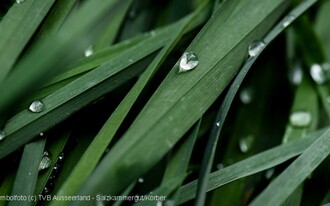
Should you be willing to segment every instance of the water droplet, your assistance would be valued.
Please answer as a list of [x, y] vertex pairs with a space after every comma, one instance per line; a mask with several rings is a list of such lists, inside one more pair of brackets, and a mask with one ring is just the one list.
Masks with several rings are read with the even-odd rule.
[[2, 141], [6, 136], [6, 132], [2, 130], [0, 130], [0, 141]]
[[28, 175], [31, 176], [33, 174], [30, 172], [28, 172]]
[[48, 152], [46, 151], [45, 151], [40, 162], [38, 170], [40, 170], [38, 171], [44, 170], [50, 167], [51, 165], [51, 160]]
[[222, 163], [218, 163], [216, 166], [217, 169], [220, 170], [224, 168], [224, 165]]
[[59, 161], [63, 161], [64, 159], [64, 153], [63, 152], [59, 155], [58, 159]]
[[311, 113], [306, 111], [301, 110], [299, 111], [298, 111], [291, 113], [290, 118], [289, 116], [290, 122], [291, 124], [296, 127], [304, 127], [308, 126], [311, 122], [312, 121], [312, 117]]
[[185, 72], [193, 69], [197, 66], [199, 62], [197, 56], [192, 52], [184, 52], [181, 58], [180, 59], [180, 65], [179, 72]]
[[163, 202], [161, 201], [157, 201], [156, 206], [163, 206]]
[[294, 66], [294, 68], [290, 69], [288, 74], [290, 82], [294, 85], [299, 85], [301, 83], [303, 76], [303, 72], [302, 67], [300, 62], [296, 62]]
[[218, 122], [215, 124], [219, 127], [220, 126], [220, 122]]
[[316, 83], [318, 84], [322, 84], [326, 82], [327, 81], [327, 77], [325, 72], [323, 68], [320, 64], [313, 64], [311, 67], [310, 72], [311, 76]]
[[266, 179], [270, 179], [274, 174], [275, 172], [274, 168], [269, 168], [271, 169], [266, 170], [265, 175]]
[[56, 172], [57, 171], [60, 169], [60, 165], [59, 164], [55, 164], [53, 168]]
[[138, 182], [141, 183], [145, 182], [144, 181], [144, 178], [140, 177], [139, 179], [138, 177]]
[[36, 100], [32, 102], [29, 107], [29, 110], [34, 113], [39, 113], [44, 111], [45, 110], [45, 106], [42, 101], [38, 100]]
[[166, 200], [165, 204], [163, 205], [166, 206], [174, 206], [175, 205], [175, 201], [171, 200]]
[[253, 93], [254, 91], [250, 88], [245, 88], [241, 90], [239, 95], [240, 99], [243, 104], [250, 104], [252, 102], [253, 98]]
[[44, 195], [45, 194], [49, 194], [51, 190], [49, 190], [51, 189], [46, 186], [43, 190]]
[[44, 136], [44, 133], [40, 133], [39, 136]]
[[289, 26], [295, 19], [296, 17], [293, 15], [289, 15], [287, 16], [286, 16], [283, 22], [282, 26], [285, 28]]
[[239, 146], [240, 150], [244, 153], [248, 152], [251, 148], [254, 140], [254, 136], [253, 135], [249, 135], [247, 136], [246, 136], [242, 138], [240, 138], [239, 142]]
[[24, 3], [25, 0], [16, 0], [16, 3], [19, 4]]
[[88, 47], [84, 52], [85, 57], [88, 57], [92, 55], [94, 51], [93, 50], [93, 46], [92, 45]]
[[255, 41], [251, 43], [248, 48], [248, 53], [250, 57], [254, 57], [256, 56], [263, 50], [266, 45], [263, 41]]

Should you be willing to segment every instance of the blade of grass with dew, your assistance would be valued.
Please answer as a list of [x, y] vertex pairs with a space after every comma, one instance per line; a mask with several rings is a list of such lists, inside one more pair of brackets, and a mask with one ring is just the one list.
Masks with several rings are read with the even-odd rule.
[[[179, 175], [170, 179], [163, 184], [152, 192], [152, 194], [153, 196], [166, 197], [170, 196], [176, 189], [180, 187], [181, 183], [186, 178], [186, 174], [183, 174]], [[171, 203], [175, 203], [171, 200], [168, 200], [164, 201], [141, 201], [133, 205], [136, 206], [153, 206], [156, 204], [161, 204], [158, 202], [162, 202], [165, 206], [167, 201], [168, 202], [171, 201]]]
[[[312, 66], [316, 64], [323, 66], [322, 64], [327, 61], [326, 60], [327, 57], [324, 46], [322, 41], [321, 43], [311, 24], [309, 19], [305, 15], [305, 17], [299, 20], [295, 26], [294, 29], [298, 47], [301, 49], [303, 56], [303, 64], [307, 67], [309, 72], [311, 73]], [[319, 95], [323, 106], [327, 114], [330, 118], [330, 107], [328, 98], [330, 95], [329, 87], [330, 83], [329, 81], [324, 81], [326, 82], [320, 83], [315, 82], [317, 89]], [[323, 71], [324, 78], [329, 78], [327, 72]], [[300, 31], [304, 31], [304, 35], [299, 35]], [[313, 44], [306, 43], [308, 42], [313, 42]]]
[[132, 0], [128, 0], [125, 2], [127, 3], [122, 5], [116, 11], [116, 15], [114, 16], [114, 20], [107, 26], [104, 32], [95, 43], [93, 48], [97, 51], [106, 48], [113, 43], [116, 37], [117, 36], [125, 16], [126, 16], [127, 11], [132, 2]]
[[[202, 115], [221, 93], [237, 71], [246, 55], [246, 49], [252, 41], [264, 35], [288, 5], [288, 1], [278, 1], [269, 0], [256, 3], [241, 1], [234, 13], [227, 11], [223, 13], [221, 9], [208, 22], [186, 51], [194, 51], [200, 60], [196, 70], [182, 74], [178, 74], [178, 64], [176, 64], [146, 105], [125, 134], [101, 162], [89, 180], [81, 190], [79, 194], [87, 194], [94, 195], [98, 193], [115, 194], [119, 192], [132, 181], [141, 175], [162, 158], [184, 134]], [[107, 187], [110, 182], [112, 187]]]
[[[64, 132], [58, 137], [60, 138], [52, 139], [48, 137], [45, 151], [49, 152], [51, 160], [51, 163], [49, 168], [45, 171], [39, 175], [38, 180], [36, 184], [36, 188], [34, 194], [38, 196], [42, 194], [42, 192], [46, 185], [47, 181], [49, 181], [49, 177], [50, 177], [54, 167], [57, 162], [60, 155], [61, 155], [70, 135], [70, 132], [66, 131]], [[36, 205], [37, 201], [33, 204]]]
[[0, 100], [0, 115], [4, 114], [14, 103], [23, 97], [51, 77], [58, 73], [79, 56], [84, 49], [102, 32], [102, 21], [98, 21], [103, 18], [106, 13], [117, 9], [119, 5], [125, 3], [125, 1], [114, 0], [110, 1], [95, 0], [93, 1], [86, 1], [79, 10], [78, 12], [71, 16], [67, 20], [63, 25], [62, 29], [55, 35], [38, 42], [18, 63], [13, 71], [0, 86], [0, 92], [3, 96]]
[[[40, 139], [25, 145], [24, 149], [18, 170], [15, 179], [11, 196], [17, 195], [27, 197], [34, 195], [35, 188], [38, 176], [38, 170], [44, 149], [45, 144], [46, 140], [44, 139]], [[27, 205], [32, 205], [32, 201], [19, 201], [21, 200], [15, 201], [16, 200], [8, 202], [8, 206]]]
[[323, 135], [310, 146], [286, 169], [262, 192], [256, 197], [250, 205], [253, 206], [264, 205], [262, 206], [269, 205], [274, 206], [281, 205], [298, 186], [309, 176], [326, 157], [330, 154], [330, 130], [327, 130]]
[[[177, 31], [171, 35], [171, 39], [167, 46], [163, 48], [153, 61], [148, 67], [131, 90], [129, 92], [119, 106], [113, 113], [110, 118], [109, 118], [84, 154], [79, 162], [66, 182], [60, 190], [58, 194], [61, 195], [75, 194], [79, 189], [83, 185], [94, 169], [102, 156], [102, 155], [128, 113], [138, 97], [154, 74], [176, 44], [183, 34], [184, 29], [190, 22], [198, 13], [196, 13], [188, 18], [176, 27]], [[79, 179], [75, 178], [79, 175]]]
[[0, 26], [0, 50], [7, 52], [2, 52], [0, 56], [0, 63], [1, 67], [0, 72], [0, 85], [7, 76], [11, 70], [16, 61], [30, 39], [37, 29], [39, 25], [45, 17], [53, 4], [55, 0], [29, 0], [23, 3], [14, 3], [10, 9], [1, 21]]
[[[108, 69], [111, 65], [104, 66], [99, 70], [94, 70], [71, 83], [58, 90], [41, 100], [46, 107], [45, 111], [38, 113], [33, 113], [26, 109], [21, 112], [10, 119], [6, 125], [4, 130], [6, 131], [7, 135], [0, 145], [0, 158], [4, 157], [35, 137], [39, 133], [43, 132], [51, 128], [60, 122], [68, 118], [75, 112], [90, 103], [96, 100], [119, 86], [124, 82], [128, 81], [142, 72], [145, 67], [143, 67], [139, 64], [144, 64], [144, 61], [139, 62], [129, 67], [132, 63], [127, 62], [129, 61], [121, 62], [117, 61], [116, 72], [108, 71]], [[90, 79], [96, 80], [101, 79], [95, 86], [91, 83]], [[124, 68], [127, 68], [129, 72], [118, 72]], [[135, 57], [130, 56], [135, 60]], [[110, 75], [111, 78], [107, 79]]]
[[[291, 142], [304, 137], [308, 133], [316, 129], [316, 127], [318, 120], [318, 101], [317, 94], [314, 90], [310, 81], [304, 76], [302, 81], [298, 87], [296, 92], [292, 108], [291, 107], [291, 112], [286, 129], [283, 139], [283, 143]], [[311, 118], [309, 125], [303, 127], [299, 127], [295, 126], [291, 119], [296, 112], [306, 112]], [[301, 201], [303, 190], [303, 185], [300, 185], [285, 201], [282, 205], [288, 205], [292, 206], [296, 205], [299, 206]]]
[[[269, 130], [269, 127], [273, 127], [274, 122], [269, 123], [265, 121], [268, 117], [273, 109], [270, 105], [275, 92], [278, 89], [278, 83], [280, 74], [276, 71], [277, 67], [278, 58], [268, 57], [267, 54], [263, 54], [264, 58], [261, 66], [255, 65], [253, 73], [248, 76], [242, 83], [238, 96], [234, 102], [240, 100], [239, 106], [236, 110], [234, 120], [228, 119], [223, 128], [231, 127], [231, 133], [221, 137], [215, 158], [221, 153], [220, 168], [216, 168], [222, 170], [222, 166], [225, 167], [249, 157], [269, 147], [272, 143], [271, 139], [274, 139], [279, 135]], [[263, 177], [263, 173], [249, 178], [242, 178], [241, 180], [233, 182], [212, 192], [210, 204], [216, 206], [221, 202], [221, 206], [228, 206], [245, 204], [249, 197], [247, 194], [254, 189], [249, 183]], [[222, 145], [226, 141], [226, 146]], [[269, 47], [268, 51], [273, 49]], [[237, 103], [231, 103], [234, 105]]]
[[175, 178], [179, 176], [184, 177], [187, 173], [190, 160], [196, 140], [199, 132], [201, 122], [201, 118], [193, 128], [193, 129], [183, 144], [179, 146], [178, 150], [174, 153], [173, 157], [170, 160], [166, 168], [162, 182], [160, 186], [160, 188], [170, 184], [170, 183], [174, 185], [171, 187], [175, 190], [173, 191], [169, 191], [169, 193], [167, 194], [162, 193], [158, 193], [159, 195], [168, 197], [168, 195], [173, 193], [171, 196], [170, 200], [166, 201], [170, 201], [174, 204], [176, 204], [178, 200], [179, 194], [177, 191], [178, 187], [182, 185], [184, 179], [178, 179], [176, 180], [180, 182], [174, 182]]
[[[273, 167], [286, 161], [302, 153], [310, 146], [321, 136], [329, 129], [327, 128], [316, 131], [310, 134], [305, 138], [301, 139], [282, 145], [273, 148], [260, 153], [227, 167], [215, 172], [211, 173], [209, 177], [209, 183], [206, 191], [210, 191], [241, 178], [249, 176]], [[183, 186], [179, 189], [180, 195], [180, 199], [179, 203], [181, 204], [195, 198], [197, 186], [197, 180], [195, 180]]]
[[[50, 128], [55, 124], [63, 120], [79, 109], [116, 87], [120, 84], [134, 77], [141, 72], [144, 68], [136, 67], [141, 70], [133, 70], [127, 67], [151, 54], [160, 43], [162, 45], [168, 40], [161, 38], [164, 42], [160, 42], [157, 35], [155, 35], [148, 41], [129, 49], [125, 52], [105, 64], [90, 72], [73, 82], [56, 91], [42, 100], [45, 105], [48, 105], [45, 112], [37, 114], [32, 114], [26, 110], [21, 112], [9, 120], [4, 129], [7, 133], [7, 137], [0, 145], [0, 158], [5, 156], [33, 138], [36, 135]], [[201, 24], [205, 20], [207, 12], [202, 12], [193, 24], [189, 25], [189, 28], [193, 28]], [[181, 24], [179, 22], [166, 30], [161, 34], [168, 37], [174, 30], [176, 25]], [[124, 69], [128, 69], [129, 73], [122, 72]], [[186, 21], [184, 18], [180, 21]]]
[[[197, 192], [195, 205], [200, 206], [204, 205], [206, 196], [206, 191], [208, 183], [208, 176], [211, 170], [211, 165], [212, 167], [215, 152], [218, 140], [222, 127], [227, 115], [232, 102], [241, 84], [247, 73], [261, 52], [265, 47], [255, 56], [249, 58], [236, 78], [232, 84], [229, 91], [226, 96], [223, 103], [220, 107], [218, 112], [217, 117], [212, 129], [205, 151], [202, 163]], [[287, 21], [284, 18], [281, 22], [276, 25], [262, 41], [264, 42], [266, 46], [277, 36], [286, 28], [282, 24]], [[311, 1], [307, 1], [303, 3], [298, 7], [291, 12], [290, 13], [296, 16], [300, 15], [317, 1], [313, 0]]]

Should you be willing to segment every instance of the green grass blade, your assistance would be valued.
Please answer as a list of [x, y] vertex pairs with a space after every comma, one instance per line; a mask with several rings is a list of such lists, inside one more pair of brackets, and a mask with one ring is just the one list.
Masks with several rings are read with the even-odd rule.
[[[128, 196], [134, 188], [134, 187], [136, 184], [137, 183], [133, 183], [125, 189], [123, 193], [122, 192], [120, 196]], [[113, 206], [120, 206], [125, 202], [122, 200], [117, 200], [114, 204], [113, 202]]]
[[283, 172], [251, 203], [251, 206], [266, 205], [276, 206], [277, 205], [281, 205], [296, 188], [307, 178], [326, 157], [330, 154], [330, 130], [327, 130], [320, 138], [309, 147]]
[[95, 43], [93, 48], [97, 51], [97, 50], [101, 50], [107, 47], [113, 43], [116, 37], [117, 36], [124, 18], [126, 15], [128, 9], [132, 2], [132, 0], [127, 0], [126, 3], [127, 4], [124, 4], [115, 11], [116, 13], [113, 20], [112, 21], [106, 28], [104, 32]]
[[[216, 13], [206, 25], [187, 50], [196, 52], [199, 59], [199, 64], [195, 70], [182, 74], [178, 74], [178, 64], [176, 64], [129, 129], [109, 153], [101, 162], [87, 183], [82, 189], [80, 194], [89, 194], [93, 195], [99, 192], [110, 194], [116, 194], [136, 178], [140, 176], [163, 157], [166, 153], [201, 116], [219, 95], [231, 80], [246, 55], [246, 49], [251, 41], [264, 35], [287, 6], [287, 1], [278, 1], [268, 0], [257, 3], [242, 1], [238, 9], [227, 20], [223, 20], [222, 13]], [[113, 187], [106, 186], [111, 182]], [[134, 171], [134, 173], [127, 174], [128, 171]], [[240, 32], [235, 32], [238, 27]], [[240, 17], [234, 15], [239, 13]], [[210, 43], [210, 39], [215, 40]]]
[[57, 33], [70, 12], [75, 4], [77, 0], [57, 0], [54, 6], [40, 29], [40, 30], [37, 35], [37, 39], [41, 38], [45, 38], [55, 34]]
[[[11, 173], [7, 175], [2, 183], [0, 187], [0, 194], [3, 195], [8, 195], [8, 197], [11, 193], [12, 189], [15, 179], [15, 174], [13, 173]], [[7, 205], [7, 201], [5, 200], [0, 200], [0, 206], [5, 206]]]
[[20, 4], [14, 3], [11, 8], [2, 20], [0, 24], [0, 50], [7, 52], [2, 52], [0, 56], [0, 63], [1, 67], [0, 72], [0, 84], [2, 83], [11, 70], [16, 61], [30, 39], [37, 29], [39, 25], [47, 14], [49, 10], [53, 4], [55, 0], [30, 0]]
[[[36, 183], [38, 178], [38, 170], [39, 166], [44, 150], [45, 143], [45, 139], [41, 139], [31, 143], [27, 144], [24, 149], [17, 174], [15, 180], [13, 187], [12, 195], [22, 195], [27, 198], [30, 196], [34, 195]], [[28, 205], [32, 205], [34, 203], [31, 201], [21, 201], [12, 201], [8, 202], [8, 206]]]
[[[85, 182], [96, 166], [99, 160], [102, 156], [105, 150], [119, 128], [121, 124], [124, 120], [129, 111], [138, 97], [164, 60], [183, 34], [184, 29], [190, 21], [192, 17], [187, 18], [183, 21], [176, 27], [177, 31], [171, 35], [169, 44], [164, 48], [160, 52], [139, 79], [138, 81], [126, 96], [119, 106], [114, 112], [102, 128], [94, 140], [91, 145], [84, 154], [79, 162], [68, 179], [59, 192], [59, 195], [70, 194], [76, 193]], [[75, 178], [79, 175], [79, 179]]]
[[319, 37], [325, 49], [327, 58], [329, 61], [330, 57], [330, 40], [329, 35], [330, 37], [330, 31], [328, 25], [328, 16], [330, 9], [330, 2], [328, 1], [324, 1], [319, 10], [316, 17], [315, 26], [315, 30]]
[[[206, 147], [200, 173], [195, 205], [200, 206], [204, 205], [206, 196], [206, 191], [208, 183], [208, 176], [211, 170], [219, 136], [224, 123], [235, 96], [246, 75], [250, 69], [257, 58], [265, 47], [263, 47], [259, 53], [255, 57], [249, 58], [235, 79], [230, 88], [225, 98], [223, 103], [220, 107], [208, 141], [207, 147]], [[283, 26], [283, 23], [287, 20], [285, 18], [277, 24], [262, 41], [267, 45], [283, 31], [286, 27]], [[303, 4], [302, 4], [290, 13], [290, 14], [298, 17], [312, 5], [317, 1], [314, 0], [312, 1], [307, 1]]]
[[[264, 170], [271, 168], [288, 160], [302, 153], [311, 145], [321, 136], [325, 133], [326, 129], [321, 130], [310, 134], [305, 138], [301, 139], [279, 146], [273, 148], [258, 154], [215, 172], [211, 173], [209, 177], [209, 182], [207, 192], [217, 188], [241, 178], [252, 175]], [[196, 180], [183, 186], [179, 189], [180, 195], [180, 199], [179, 204], [183, 203], [194, 198], [196, 194], [197, 184], [197, 180]]]

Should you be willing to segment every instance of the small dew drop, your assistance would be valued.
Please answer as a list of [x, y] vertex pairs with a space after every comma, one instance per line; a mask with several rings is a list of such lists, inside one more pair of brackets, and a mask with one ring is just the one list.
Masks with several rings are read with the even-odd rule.
[[49, 189], [51, 188], [45, 187], [43, 190], [44, 195], [45, 194], [49, 194], [51, 190]]
[[63, 161], [64, 159], [64, 153], [63, 152], [59, 155], [58, 159], [59, 161]]
[[266, 179], [270, 179], [274, 174], [275, 172], [274, 168], [269, 168], [271, 169], [266, 170], [265, 175]]
[[248, 53], [250, 57], [254, 57], [256, 56], [263, 50], [266, 45], [263, 41], [255, 41], [251, 43], [248, 48]]
[[163, 205], [166, 206], [174, 206], [175, 205], [175, 201], [171, 200], [166, 200], [165, 204]]
[[326, 82], [327, 81], [327, 77], [323, 67], [319, 64], [313, 64], [311, 67], [310, 72], [311, 76], [316, 83], [318, 84], [322, 84]]
[[224, 168], [224, 165], [222, 163], [218, 163], [216, 166], [217, 169], [220, 170]]
[[58, 164], [54, 164], [56, 165], [52, 168], [56, 171], [58, 171], [60, 169], [60, 165]]
[[299, 85], [301, 83], [303, 76], [303, 70], [300, 62], [296, 62], [293, 68], [289, 70], [288, 77], [289, 75], [289, 79], [291, 83], [291, 84], [295, 85]]
[[184, 52], [181, 58], [180, 59], [179, 72], [185, 72], [193, 69], [197, 66], [199, 62], [197, 56], [192, 52]]
[[326, 99], [328, 104], [330, 104], [330, 96], [328, 96], [327, 99]]
[[155, 36], [156, 35], [156, 31], [152, 30], [150, 33], [151, 36]]
[[4, 138], [5, 140], [6, 134], [6, 132], [2, 130], [0, 130], [0, 140], [1, 142]]
[[40, 137], [44, 136], [44, 133], [39, 133], [39, 136], [42, 136]]
[[29, 110], [34, 113], [39, 113], [44, 111], [45, 110], [45, 106], [43, 102], [40, 100], [36, 100], [32, 102], [29, 107]]
[[138, 182], [141, 183], [145, 182], [144, 181], [144, 178], [140, 177], [139, 179], [138, 177]]
[[24, 3], [25, 0], [16, 0], [16, 3], [19, 4]]
[[218, 122], [215, 124], [219, 127], [220, 126], [220, 122]]
[[88, 47], [84, 52], [85, 57], [88, 57], [92, 55], [94, 51], [93, 50], [93, 46], [92, 45]]
[[51, 160], [48, 152], [46, 151], [45, 151], [40, 162], [38, 170], [40, 170], [38, 171], [44, 170], [50, 167], [51, 165]]
[[161, 201], [157, 201], [156, 206], [163, 206], [163, 202]]
[[312, 116], [311, 113], [306, 111], [305, 111], [302, 110], [291, 113], [291, 114], [289, 118], [292, 125], [292, 126], [299, 127], [306, 127], [310, 124], [312, 120]]
[[243, 137], [239, 139], [239, 147], [241, 151], [241, 152], [246, 153], [251, 149], [254, 139], [254, 136], [253, 135], [249, 135], [244, 137]]
[[286, 17], [285, 18], [282, 25], [283, 25], [284, 28], [288, 27], [295, 19], [296, 17], [293, 15], [289, 15]]
[[240, 99], [243, 104], [250, 104], [253, 100], [253, 93], [254, 91], [250, 88], [245, 88], [241, 90], [239, 95]]

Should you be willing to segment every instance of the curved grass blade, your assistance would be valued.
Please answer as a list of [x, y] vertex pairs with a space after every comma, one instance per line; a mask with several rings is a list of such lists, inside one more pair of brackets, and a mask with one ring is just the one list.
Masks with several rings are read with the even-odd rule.
[[276, 206], [277, 205], [281, 205], [296, 188], [309, 176], [326, 157], [330, 154], [330, 130], [327, 130], [323, 135], [310, 146], [283, 172], [250, 204], [251, 206], [266, 205]]
[[[210, 20], [187, 50], [197, 53], [199, 60], [199, 64], [195, 70], [182, 74], [178, 74], [178, 64], [176, 64], [146, 105], [129, 129], [100, 163], [89, 180], [81, 190], [79, 194], [87, 194], [94, 195], [98, 193], [109, 194], [116, 194], [158, 162], [202, 115], [224, 89], [240, 66], [246, 54], [245, 50], [253, 39], [263, 36], [287, 6], [288, 1], [278, 1], [269, 0], [256, 3], [243, 1], [238, 8], [228, 16], [223, 16], [221, 12], [217, 12]], [[211, 44], [210, 39], [215, 40]], [[134, 175], [130, 172], [134, 170]], [[111, 183], [112, 187], [107, 186]]]
[[7, 52], [2, 52], [0, 56], [0, 63], [1, 67], [0, 72], [0, 84], [2, 83], [9, 73], [19, 56], [22, 52], [26, 45], [33, 35], [53, 4], [55, 0], [29, 0], [22, 4], [18, 4], [14, 3], [13, 5], [1, 21], [0, 26], [0, 50]]
[[[124, 120], [126, 116], [144, 88], [153, 76], [162, 63], [177, 43], [183, 34], [184, 29], [190, 22], [194, 15], [187, 18], [185, 18], [176, 28], [177, 31], [170, 36], [170, 41], [167, 46], [163, 48], [157, 56], [144, 72], [138, 81], [126, 96], [117, 109], [113, 113], [110, 118], [109, 118], [84, 154], [79, 162], [66, 182], [60, 190], [58, 194], [61, 195], [75, 194], [85, 182], [92, 172], [96, 166], [103, 154], [105, 150], [119, 128], [121, 124]], [[75, 178], [79, 175], [79, 179]]]
[[[276, 25], [262, 41], [265, 43], [265, 47], [261, 48], [260, 52], [255, 56], [249, 58], [235, 79], [226, 95], [224, 100], [218, 111], [217, 116], [210, 135], [205, 151], [200, 173], [198, 186], [195, 205], [200, 206], [204, 205], [206, 196], [206, 191], [208, 183], [208, 176], [211, 170], [219, 136], [233, 100], [238, 90], [246, 75], [257, 58], [260, 54], [272, 40], [280, 34], [286, 27], [283, 26], [283, 23], [287, 21], [285, 18]], [[294, 10], [289, 13], [297, 17], [301, 15], [305, 11], [317, 1], [313, 0], [311, 1], [307, 1], [303, 3]]]
[[[9, 196], [12, 190], [13, 185], [15, 180], [15, 177], [14, 173], [11, 173], [7, 175], [6, 174], [5, 178], [1, 184], [0, 189], [0, 193], [2, 196], [7, 195]], [[3, 200], [2, 198], [0, 201], [0, 206], [5, 206], [7, 205], [7, 201]]]
[[[13, 190], [11, 194], [13, 196], [15, 195], [27, 197], [34, 195], [36, 183], [38, 178], [38, 170], [39, 166], [44, 150], [45, 143], [45, 139], [41, 139], [34, 142], [27, 144], [24, 149], [18, 170], [13, 187]], [[21, 200], [15, 201], [16, 200], [8, 202], [8, 206], [27, 205], [32, 205], [32, 201], [19, 201]]]
[[330, 37], [330, 31], [328, 26], [329, 24], [328, 19], [330, 8], [330, 2], [328, 1], [324, 1], [320, 7], [319, 11], [317, 13], [315, 24], [315, 30], [319, 37], [321, 41], [324, 46], [326, 54], [328, 61], [330, 58], [330, 40], [329, 35]]
[[[210, 174], [208, 183], [207, 192], [217, 188], [241, 178], [249, 176], [273, 167], [286, 161], [302, 153], [310, 146], [321, 136], [329, 129], [327, 128], [325, 129], [319, 130], [310, 134], [304, 138], [282, 145], [273, 148], [265, 151], [246, 159], [232, 165]], [[181, 204], [195, 198], [197, 186], [197, 180], [195, 180], [183, 186], [179, 189], [180, 197], [179, 203]]]

